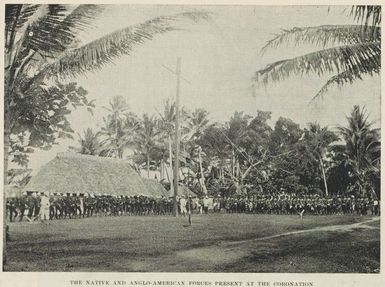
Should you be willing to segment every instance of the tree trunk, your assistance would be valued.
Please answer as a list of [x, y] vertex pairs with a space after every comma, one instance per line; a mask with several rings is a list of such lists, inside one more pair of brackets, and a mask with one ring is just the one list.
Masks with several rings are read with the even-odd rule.
[[147, 153], [146, 158], [147, 158], [146, 162], [147, 176], [149, 179], [150, 177], [150, 157], [149, 153]]
[[328, 196], [328, 189], [326, 177], [324, 167], [322, 158], [320, 156], [320, 165], [322, 173], [324, 183], [325, 191], [326, 196]]
[[239, 182], [236, 180], [235, 179], [234, 183], [237, 195], [238, 193], [239, 195], [241, 190]]
[[235, 177], [238, 178], [240, 173], [240, 170], [239, 161], [240, 160], [236, 159], [235, 164]]
[[161, 181], [164, 177], [164, 163], [163, 156], [162, 154], [162, 159], [160, 161], [160, 179]]
[[232, 172], [232, 176], [235, 177], [235, 153], [233, 148], [232, 150], [232, 160], [231, 164]]
[[[171, 189], [171, 181], [172, 183], [171, 178], [167, 169], [166, 167], [165, 169], [165, 174], [166, 172], [167, 179], [170, 183], [170, 191]], [[172, 168], [171, 169], [172, 171]]]
[[7, 251], [6, 244], [7, 246], [6, 239], [6, 197], [5, 190], [8, 183], [7, 181], [8, 161], [9, 150], [10, 142], [10, 131], [9, 124], [7, 124], [7, 120], [5, 120], [4, 133], [4, 151], [3, 155], [4, 155], [3, 185], [3, 266], [7, 264]]
[[201, 185], [203, 194], [206, 195], [208, 194], [207, 189], [205, 185], [205, 183], [203, 171], [202, 164], [201, 153], [201, 149], [200, 147], [198, 153], [199, 159], [200, 173], [201, 177], [200, 182], [201, 180]]
[[238, 194], [241, 190], [242, 191], [243, 184], [245, 179], [254, 167], [256, 167], [260, 162], [255, 163], [249, 166], [243, 174], [240, 174], [240, 170], [239, 161], [237, 161], [237, 165], [238, 169], [237, 170], [237, 175], [236, 180], [237, 178], [236, 184], [237, 192]]
[[167, 174], [169, 177], [170, 186], [170, 190], [172, 193], [172, 195], [174, 190], [173, 185], [173, 173], [172, 156], [172, 147], [171, 136], [169, 134], [169, 158], [170, 170], [170, 174], [168, 171]]

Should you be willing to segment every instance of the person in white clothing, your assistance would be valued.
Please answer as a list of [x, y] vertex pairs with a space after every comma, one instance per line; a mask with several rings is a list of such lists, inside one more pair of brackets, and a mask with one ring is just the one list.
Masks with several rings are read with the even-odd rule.
[[184, 196], [183, 195], [180, 199], [179, 204], [180, 202], [180, 211], [183, 216], [184, 216], [188, 213], [187, 212], [186, 206], [187, 202]]
[[49, 211], [50, 203], [49, 198], [47, 193], [42, 193], [41, 201], [40, 216], [42, 221], [49, 220]]

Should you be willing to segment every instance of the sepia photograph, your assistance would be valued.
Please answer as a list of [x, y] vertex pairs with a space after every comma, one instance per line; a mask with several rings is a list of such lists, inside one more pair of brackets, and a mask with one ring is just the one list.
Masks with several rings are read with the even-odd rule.
[[[355, 5], [293, 5], [91, 4], [29, 3], [24, 4], [3, 4], [4, 73], [3, 108], [3, 231], [2, 268], [4, 273], [17, 272], [295, 273], [329, 273], [380, 274], [381, 154], [381, 6]], [[310, 285], [280, 285], [273, 286], [314, 286]]]

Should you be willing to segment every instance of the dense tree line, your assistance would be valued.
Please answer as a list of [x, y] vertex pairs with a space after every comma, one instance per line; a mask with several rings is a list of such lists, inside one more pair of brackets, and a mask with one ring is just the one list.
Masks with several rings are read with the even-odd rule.
[[[306, 194], [316, 194], [328, 196], [334, 194], [364, 194], [378, 197], [380, 184], [380, 140], [379, 129], [373, 128], [364, 109], [354, 105], [345, 125], [332, 130], [317, 123], [308, 123], [304, 129], [290, 119], [281, 117], [271, 127], [271, 112], [259, 111], [253, 116], [236, 111], [231, 118], [222, 124], [210, 122], [208, 112], [203, 109], [189, 110], [183, 107], [182, 116], [180, 167], [181, 181], [198, 193], [220, 194], [225, 195], [232, 193], [271, 193], [282, 191]], [[139, 116], [129, 111], [123, 97], [115, 97], [110, 103], [103, 127], [98, 132], [88, 128], [83, 135], [79, 135], [79, 145], [70, 149], [83, 154], [122, 158], [130, 161], [137, 170], [144, 169], [150, 177], [150, 170], [157, 170], [164, 182], [171, 182], [170, 168], [175, 160], [173, 141], [175, 113], [175, 104], [170, 101], [165, 102], [162, 112], [157, 115], [146, 114]]]

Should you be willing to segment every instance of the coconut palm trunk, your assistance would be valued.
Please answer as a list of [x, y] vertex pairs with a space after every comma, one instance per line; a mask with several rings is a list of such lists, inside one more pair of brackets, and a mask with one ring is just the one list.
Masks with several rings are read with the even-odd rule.
[[150, 178], [150, 157], [149, 152], [147, 152], [146, 159], [146, 165], [147, 173], [147, 177]]
[[6, 198], [5, 189], [7, 184], [7, 180], [8, 160], [8, 156], [10, 140], [9, 141], [10, 132], [5, 130], [4, 135], [4, 154], [3, 152], [4, 158], [4, 167], [3, 179], [4, 183], [3, 194], [3, 264], [4, 266], [7, 262], [6, 235]]
[[169, 144], [169, 156], [170, 170], [171, 172], [169, 173], [167, 172], [168, 176], [169, 174], [170, 189], [173, 194], [174, 189], [173, 186], [173, 178], [172, 173], [173, 168], [172, 161], [172, 145], [171, 138], [170, 134], [168, 138]]
[[161, 181], [164, 177], [164, 161], [163, 156], [164, 156], [162, 153], [162, 157], [160, 161], [160, 179]]
[[204, 195], [207, 195], [207, 189], [205, 185], [205, 180], [202, 166], [201, 149], [200, 147], [199, 149], [198, 154], [199, 162], [200, 172], [201, 180], [200, 178], [201, 183], [202, 191]]
[[325, 194], [327, 197], [329, 193], [328, 192], [328, 187], [326, 177], [323, 161], [321, 156], [319, 159], [320, 161], [320, 165], [322, 173], [324, 185], [325, 190]]
[[4, 140], [3, 154], [4, 158], [3, 183], [4, 188], [3, 189], [3, 264], [4, 266], [7, 262], [7, 250], [6, 245], [7, 247], [6, 236], [6, 198], [5, 189], [8, 183], [7, 181], [8, 169], [8, 162], [10, 145], [11, 125], [10, 115], [8, 103], [4, 102]]
[[236, 165], [235, 160], [236, 162], [235, 157], [235, 152], [233, 148], [232, 151], [232, 159], [231, 163], [232, 167], [231, 165], [232, 169], [232, 176], [235, 177], [235, 173]]

